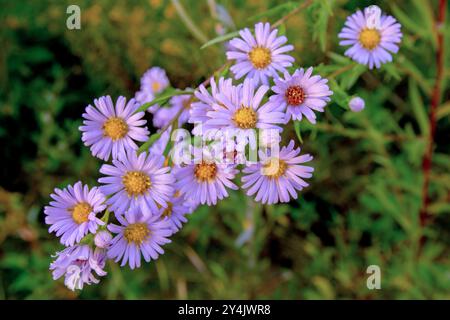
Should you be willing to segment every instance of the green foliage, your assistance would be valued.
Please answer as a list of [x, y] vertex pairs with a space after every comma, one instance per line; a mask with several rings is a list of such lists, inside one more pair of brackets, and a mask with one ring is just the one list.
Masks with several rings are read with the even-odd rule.
[[[281, 24], [280, 30], [296, 48], [293, 54], [299, 67], [315, 66], [314, 72], [328, 78], [334, 96], [314, 126], [303, 120], [287, 126], [282, 139], [300, 141], [303, 152], [312, 154], [315, 171], [309, 187], [301, 192], [297, 201], [273, 206], [261, 206], [238, 191], [214, 207], [202, 206], [189, 217], [189, 222], [172, 240], [159, 260], [132, 271], [112, 263], [107, 266], [108, 275], [96, 286], [88, 286], [81, 292], [67, 291], [61, 280], [53, 281], [48, 268], [53, 252], [62, 249], [54, 235], [48, 235], [43, 212], [53, 188], [81, 180], [92, 185], [97, 182], [99, 163], [81, 143], [79, 128], [84, 107], [103, 94], [134, 96], [142, 72], [155, 64], [166, 69], [174, 89], [164, 93], [154, 102], [163, 103], [187, 87], [193, 87], [213, 75], [227, 75], [229, 65], [217, 71], [225, 62], [223, 43], [236, 31], [209, 14], [207, 1], [179, 1], [191, 19], [209, 40], [203, 46], [184, 25], [170, 1], [161, 0], [111, 1], [48, 1], [3, 2], [0, 17], [0, 142], [2, 148], [2, 169], [0, 173], [0, 299], [158, 299], [162, 298], [325, 299], [414, 299], [449, 298], [450, 192], [449, 97], [447, 60], [441, 107], [438, 111], [438, 128], [430, 188], [430, 220], [424, 228], [419, 225], [419, 212], [422, 202], [422, 159], [429, 130], [428, 112], [435, 75], [435, 1], [374, 1], [400, 21], [404, 35], [400, 51], [391, 63], [376, 71], [357, 64], [343, 55], [345, 49], [339, 46], [337, 36], [348, 14], [366, 5], [370, 1], [319, 0]], [[304, 1], [215, 0], [230, 14], [239, 29], [260, 20], [274, 22], [301, 5]], [[66, 6], [76, 2], [82, 9], [82, 30], [65, 29]], [[382, 290], [368, 290], [366, 268], [372, 264], [380, 265], [382, 273]], [[356, 114], [348, 109], [348, 100], [357, 94], [366, 101], [366, 109]], [[448, 36], [446, 32], [446, 49], [448, 53]], [[150, 144], [159, 136], [154, 134]]]

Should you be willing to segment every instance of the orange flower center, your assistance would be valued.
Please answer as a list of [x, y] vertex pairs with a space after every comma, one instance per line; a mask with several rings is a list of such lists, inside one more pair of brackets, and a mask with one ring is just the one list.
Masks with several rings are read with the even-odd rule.
[[262, 170], [262, 174], [269, 177], [270, 178], [278, 178], [283, 175], [286, 171], [287, 170], [287, 166], [286, 162], [280, 159], [276, 158], [271, 158], [263, 165]]
[[128, 171], [122, 178], [122, 182], [128, 195], [136, 197], [136, 196], [144, 194], [150, 187], [151, 185], [150, 177], [143, 173], [138, 171]]
[[289, 105], [297, 106], [303, 103], [305, 99], [305, 93], [303, 89], [299, 86], [291, 86], [286, 90], [285, 95], [286, 99]]
[[103, 127], [103, 132], [105, 136], [109, 137], [114, 141], [122, 138], [127, 134], [129, 129], [127, 124], [122, 118], [116, 117], [112, 117], [110, 118], [104, 122]]
[[359, 41], [362, 46], [366, 49], [368, 50], [372, 50], [376, 48], [379, 44], [381, 40], [381, 36], [380, 32], [376, 29], [372, 29], [366, 28], [360, 32], [359, 37]]
[[81, 224], [88, 221], [88, 217], [90, 213], [91, 213], [93, 209], [89, 204], [85, 202], [83, 202], [76, 204], [73, 208], [69, 209], [72, 211], [72, 217], [74, 221], [78, 224]]
[[213, 180], [216, 176], [217, 172], [217, 167], [215, 163], [211, 163], [203, 162], [201, 163], [196, 165], [194, 170], [194, 174], [196, 178], [199, 182], [209, 181]]
[[242, 129], [246, 129], [255, 128], [257, 121], [257, 115], [256, 113], [252, 108], [243, 106], [237, 110], [234, 115], [233, 118], [234, 121], [237, 126]]
[[151, 86], [153, 92], [158, 92], [160, 90], [161, 86], [162, 85], [158, 82], [156, 81], [152, 83]]
[[132, 242], [138, 245], [140, 245], [143, 241], [147, 239], [150, 234], [150, 230], [148, 228], [147, 224], [143, 223], [132, 223], [134, 224], [130, 224], [125, 228], [124, 232], [124, 236], [126, 240], [130, 243]]
[[255, 47], [248, 53], [249, 59], [253, 65], [256, 69], [263, 69], [267, 67], [271, 62], [272, 61], [271, 52], [268, 48], [260, 47]]

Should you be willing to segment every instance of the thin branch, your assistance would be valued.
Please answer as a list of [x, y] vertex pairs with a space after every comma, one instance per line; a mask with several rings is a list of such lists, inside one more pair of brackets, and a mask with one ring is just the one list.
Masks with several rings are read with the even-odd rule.
[[315, 0], [306, 0], [304, 3], [300, 4], [297, 8], [293, 10], [289, 13], [278, 20], [272, 25], [272, 28], [275, 28], [279, 26], [285, 22], [293, 16], [297, 14], [297, 13], [311, 5], [314, 1]]

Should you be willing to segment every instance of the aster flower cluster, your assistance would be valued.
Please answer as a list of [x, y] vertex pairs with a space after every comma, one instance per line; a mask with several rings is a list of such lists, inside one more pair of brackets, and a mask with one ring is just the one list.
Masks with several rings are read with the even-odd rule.
[[[306, 188], [314, 170], [308, 163], [314, 158], [308, 154], [301, 154], [301, 150], [292, 139], [282, 147], [281, 134], [290, 122], [305, 121], [315, 125], [318, 113], [324, 112], [333, 94], [326, 79], [316, 73], [313, 67], [296, 67], [294, 58], [288, 53], [295, 50], [286, 37], [268, 23], [257, 23], [253, 31], [246, 28], [239, 32], [239, 36], [228, 42], [226, 56], [231, 64], [230, 75], [225, 74], [218, 78], [212, 77], [195, 89], [178, 90], [167, 102], [153, 102], [172, 87], [165, 71], [159, 67], [152, 67], [142, 76], [140, 89], [131, 100], [121, 97], [114, 101], [108, 96], [99, 97], [86, 107], [81, 127], [82, 140], [94, 156], [105, 162], [99, 170], [98, 186], [91, 187], [79, 181], [62, 189], [56, 188], [50, 196], [53, 200], [44, 209], [45, 221], [66, 248], [57, 253], [50, 267], [54, 280], [64, 276], [64, 285], [73, 290], [98, 282], [106, 273], [105, 268], [107, 259], [133, 269], [158, 258], [164, 251], [163, 246], [171, 242], [170, 238], [181, 229], [187, 218], [199, 205], [213, 206], [229, 196], [230, 190], [242, 190], [248, 196], [265, 205], [288, 202], [299, 197], [299, 191]], [[350, 16], [339, 36], [345, 40], [341, 44], [353, 46], [345, 54], [372, 68], [392, 59], [386, 50], [395, 52], [400, 39], [399, 26], [392, 17], [382, 16], [374, 7]], [[181, 134], [174, 129], [188, 126], [189, 144], [191, 133], [198, 142], [187, 146], [188, 156], [177, 157]], [[146, 112], [151, 113], [153, 125], [158, 131], [151, 135], [144, 116]], [[351, 101], [351, 109], [361, 111], [365, 104], [360, 97]]]

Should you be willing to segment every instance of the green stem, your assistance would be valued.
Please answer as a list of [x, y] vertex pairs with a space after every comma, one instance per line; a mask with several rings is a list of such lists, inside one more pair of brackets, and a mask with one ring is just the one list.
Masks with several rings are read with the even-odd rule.
[[108, 225], [110, 213], [109, 210], [106, 210], [102, 218], [101, 219], [105, 224], [104, 228], [105, 227], [106, 228], [107, 223]]
[[190, 31], [197, 40], [202, 43], [202, 44], [207, 42], [208, 38], [203, 33], [195, 24], [189, 16], [184, 8], [178, 0], [173, 0], [171, 1], [175, 8], [182, 21], [185, 25]]

